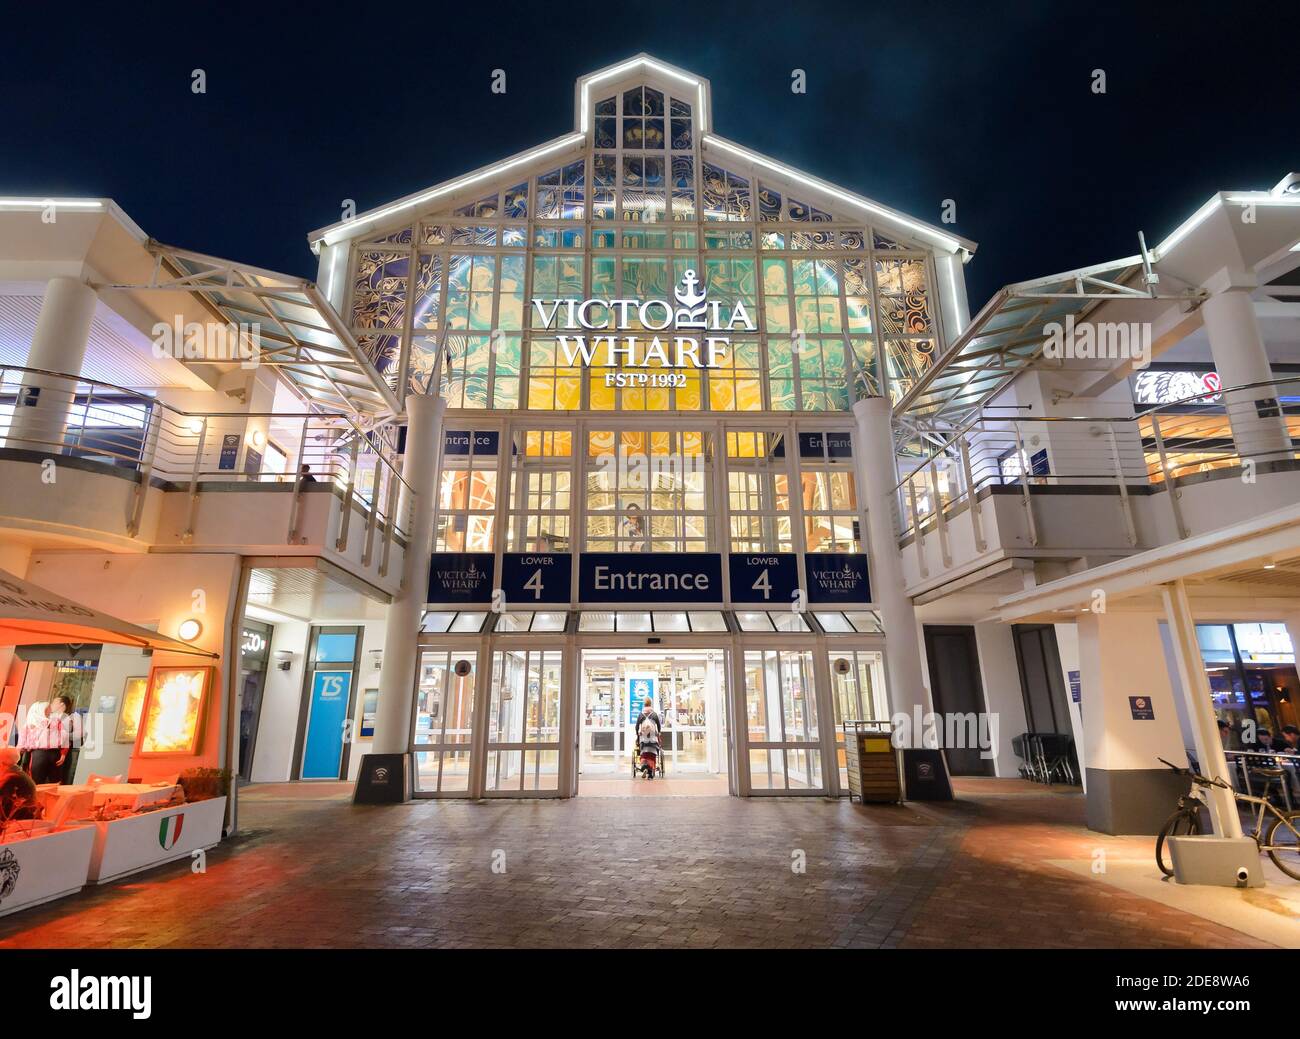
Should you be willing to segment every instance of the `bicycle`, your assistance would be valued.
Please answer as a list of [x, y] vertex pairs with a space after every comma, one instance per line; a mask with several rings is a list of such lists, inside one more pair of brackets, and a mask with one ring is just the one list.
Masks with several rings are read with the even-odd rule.
[[[1157, 865], [1165, 876], [1174, 877], [1172, 865], [1166, 862], [1165, 845], [1167, 837], [1198, 835], [1202, 834], [1201, 811], [1208, 807], [1200, 790], [1215, 787], [1231, 791], [1236, 804], [1252, 804], [1253, 832], [1246, 834], [1254, 839], [1261, 853], [1267, 853], [1275, 865], [1285, 874], [1293, 879], [1300, 880], [1300, 811], [1281, 811], [1265, 798], [1241, 793], [1221, 779], [1210, 779], [1190, 769], [1180, 767], [1158, 757], [1160, 762], [1178, 774], [1192, 779], [1192, 786], [1188, 793], [1179, 797], [1176, 810], [1165, 823], [1158, 836], [1156, 846]], [[1270, 778], [1281, 778], [1282, 770], [1262, 770]], [[1264, 830], [1266, 813], [1272, 814], [1266, 834]]]

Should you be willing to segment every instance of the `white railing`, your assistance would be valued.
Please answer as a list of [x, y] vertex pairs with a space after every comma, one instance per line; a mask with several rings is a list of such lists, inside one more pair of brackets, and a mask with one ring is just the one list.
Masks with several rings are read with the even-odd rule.
[[[933, 531], [946, 544], [948, 522], [957, 510], [974, 504], [982, 491], [996, 486], [1020, 494], [1031, 544], [1039, 543], [1033, 496], [1038, 487], [1113, 487], [1131, 544], [1137, 544], [1131, 496], [1155, 488], [1174, 491], [1169, 499], [1180, 536], [1187, 536], [1177, 488], [1202, 474], [1295, 460], [1297, 451], [1285, 430], [1285, 403], [1300, 400], [1300, 376], [1234, 387], [1149, 408], [1124, 417], [1042, 417], [1002, 416], [990, 408], [955, 434], [913, 434], [899, 446], [898, 465], [908, 472], [894, 489], [895, 522], [901, 539], [910, 535], [922, 540]], [[971, 508], [977, 547], [984, 548], [979, 508]], [[1238, 445], [1232, 429], [1247, 442]]]
[[156, 483], [190, 493], [187, 536], [191, 536], [200, 495], [215, 484], [242, 484], [282, 492], [287, 500], [286, 542], [298, 542], [304, 494], [310, 485], [329, 484], [341, 513], [334, 548], [344, 552], [351, 537], [363, 537], [362, 563], [367, 566], [378, 550], [381, 575], [386, 573], [391, 540], [410, 529], [409, 517], [398, 517], [398, 507], [414, 508], [414, 499], [398, 470], [394, 427], [364, 429], [354, 416], [337, 413], [186, 412], [142, 393], [107, 383], [36, 369], [0, 366], [0, 442], [6, 450], [30, 452], [44, 457], [73, 458], [135, 473], [136, 490], [127, 533], [137, 536], [147, 488]]

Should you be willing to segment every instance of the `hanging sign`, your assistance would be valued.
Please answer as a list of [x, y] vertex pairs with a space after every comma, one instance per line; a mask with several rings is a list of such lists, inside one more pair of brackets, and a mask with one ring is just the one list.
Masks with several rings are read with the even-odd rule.
[[581, 601], [593, 603], [717, 603], [722, 601], [721, 556], [714, 553], [633, 553], [583, 553], [580, 557], [579, 583]]
[[491, 603], [492, 583], [495, 563], [493, 553], [434, 553], [430, 559], [428, 589], [426, 602], [441, 604], [468, 603]]
[[809, 603], [848, 603], [863, 604], [872, 602], [867, 557], [865, 553], [806, 553], [805, 558]]
[[819, 458], [846, 459], [852, 457], [852, 441], [850, 432], [800, 432], [799, 437], [800, 458]]
[[472, 445], [474, 456], [483, 455], [494, 456], [498, 453], [499, 439], [499, 431], [481, 431], [445, 430], [444, 435], [444, 454], [450, 456], [466, 456], [470, 454]]
[[540, 603], [569, 603], [571, 591], [572, 555], [565, 553], [504, 553], [502, 561], [501, 587], [508, 608]]
[[756, 603], [781, 607], [789, 606], [793, 602], [798, 585], [797, 556], [792, 553], [769, 553], [765, 554], [731, 553], [729, 557], [729, 584], [731, 601], [737, 603]]

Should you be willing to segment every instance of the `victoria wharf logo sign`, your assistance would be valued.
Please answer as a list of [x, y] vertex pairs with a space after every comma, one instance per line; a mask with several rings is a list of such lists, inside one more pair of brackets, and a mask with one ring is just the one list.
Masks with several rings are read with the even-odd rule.
[[[662, 299], [532, 299], [536, 316], [546, 329], [555, 331], [560, 353], [566, 366], [642, 368], [720, 368], [730, 348], [730, 334], [735, 331], [756, 332], [756, 326], [742, 300], [728, 306], [717, 300], [710, 301], [694, 270], [687, 269], [674, 293], [676, 304]], [[605, 377], [606, 386], [668, 386], [685, 384], [685, 376], [679, 372], [608, 372]]]

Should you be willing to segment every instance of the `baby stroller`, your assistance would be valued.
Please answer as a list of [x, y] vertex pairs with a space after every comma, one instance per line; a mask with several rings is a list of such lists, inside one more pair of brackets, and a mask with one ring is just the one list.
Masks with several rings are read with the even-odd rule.
[[637, 748], [632, 763], [632, 778], [643, 776], [652, 781], [657, 774], [661, 779], [664, 775], [662, 750], [657, 727], [648, 719], [643, 723], [637, 739]]

